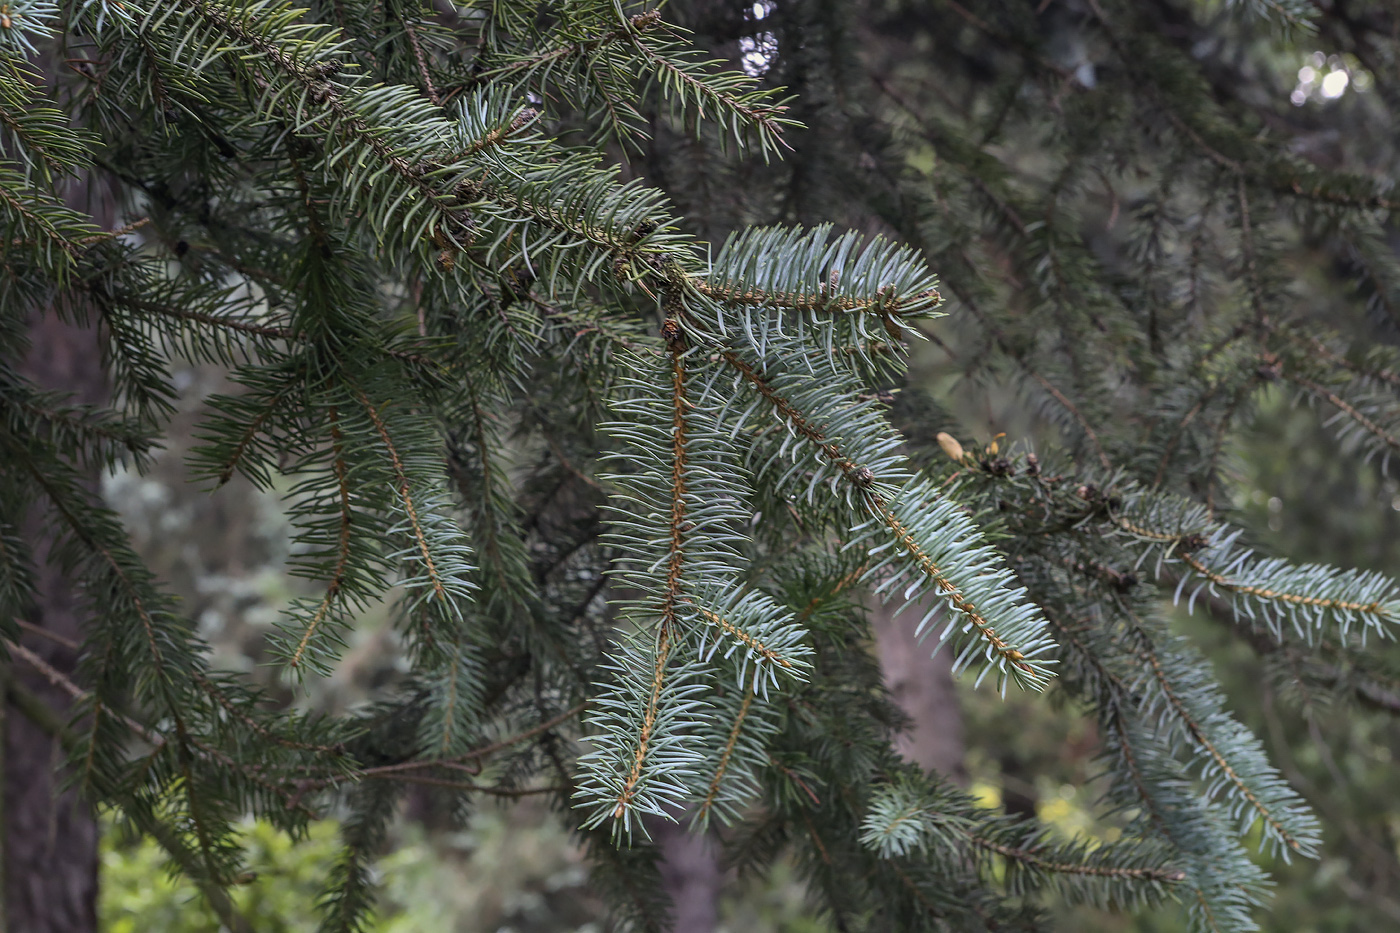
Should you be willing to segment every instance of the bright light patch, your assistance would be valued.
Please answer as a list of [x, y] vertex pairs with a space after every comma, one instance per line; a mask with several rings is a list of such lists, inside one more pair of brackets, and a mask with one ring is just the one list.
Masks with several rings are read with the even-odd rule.
[[[742, 70], [747, 74], [755, 77], [765, 74], [772, 66], [777, 54], [777, 38], [773, 32], [766, 31], [739, 38], [740, 62]], [[773, 0], [759, 0], [752, 4], [748, 11], [749, 18], [756, 22], [764, 20], [773, 12], [775, 5]]]
[[741, 67], [746, 74], [755, 77], [765, 74], [771, 67], [777, 52], [776, 38], [773, 33], [765, 32], [752, 37], [740, 37], [739, 42], [741, 57]]
[[1349, 75], [1344, 71], [1330, 71], [1321, 81], [1321, 93], [1325, 98], [1334, 99], [1341, 96], [1345, 91], [1349, 82]]
[[1350, 89], [1360, 93], [1368, 90], [1372, 83], [1372, 77], [1352, 55], [1327, 55], [1319, 50], [1308, 55], [1297, 72], [1297, 84], [1290, 94], [1290, 101], [1296, 106], [1301, 106], [1310, 101], [1327, 101], [1339, 99]]

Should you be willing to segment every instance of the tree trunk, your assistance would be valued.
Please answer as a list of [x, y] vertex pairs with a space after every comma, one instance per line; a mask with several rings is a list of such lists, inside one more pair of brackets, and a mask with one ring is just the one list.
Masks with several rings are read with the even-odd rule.
[[[71, 790], [59, 793], [61, 777], [57, 770], [64, 756], [57, 739], [28, 719], [11, 704], [5, 714], [4, 789], [5, 929], [11, 933], [76, 933], [96, 930], [97, 860], [97, 828], [89, 807]], [[78, 635], [77, 609], [66, 581], [53, 568], [45, 566], [39, 572], [39, 604], [27, 620], [64, 639]], [[65, 718], [70, 698], [32, 669], [16, 663], [9, 674], [13, 681], [53, 709], [60, 718]], [[24, 639], [25, 645], [59, 671], [72, 672], [77, 654], [59, 643], [30, 635]], [[27, 530], [33, 531], [38, 523], [31, 521]]]
[[[71, 790], [60, 793], [62, 752], [57, 739], [29, 720], [11, 703], [4, 714], [4, 920], [7, 933], [84, 933], [97, 930], [97, 827], [91, 809]], [[36, 507], [25, 523], [25, 538], [32, 545], [37, 566], [37, 601], [24, 620], [50, 634], [49, 638], [26, 632], [22, 643], [58, 671], [71, 675], [78, 655], [70, 646], [81, 638], [79, 622], [81, 608], [72, 584], [48, 558], [52, 540]], [[105, 382], [94, 332], [68, 326], [50, 314], [38, 318], [30, 328], [32, 348], [24, 367], [26, 375], [42, 387], [72, 393], [77, 401], [98, 404], [105, 396]], [[70, 701], [68, 694], [26, 664], [12, 663], [9, 675], [13, 682], [48, 705], [60, 719], [66, 719]]]
[[[12, 701], [4, 705], [3, 786], [3, 904], [0, 910], [0, 933], [95, 933], [97, 927], [98, 827], [90, 807], [72, 790], [63, 791], [60, 770], [64, 755], [57, 739], [22, 714]], [[38, 311], [29, 327], [30, 349], [21, 372], [41, 388], [70, 394], [73, 402], [95, 405], [106, 403], [109, 393], [96, 330], [67, 324], [50, 311]], [[70, 677], [77, 664], [77, 652], [71, 647], [81, 641], [81, 605], [72, 583], [50, 559], [53, 536], [47, 533], [41, 508], [34, 507], [24, 521], [24, 534], [36, 562], [37, 600], [24, 619], [48, 636], [25, 631], [21, 642], [54, 669]], [[73, 209], [87, 212], [99, 226], [110, 228], [116, 215], [115, 199], [105, 185], [88, 175], [72, 182], [65, 199]], [[25, 663], [11, 663], [8, 680], [50, 707], [61, 721], [67, 719], [71, 701], [69, 694]], [[98, 495], [98, 477], [90, 477], [94, 496]]]
[[960, 783], [965, 782], [963, 723], [952, 671], [954, 653], [946, 648], [931, 658], [937, 635], [936, 627], [932, 629], [922, 643], [914, 636], [915, 627], [926, 609], [915, 606], [895, 617], [898, 603], [871, 606], [870, 616], [885, 682], [893, 700], [912, 719], [912, 727], [896, 739], [896, 750], [928, 771], [933, 770]]
[[714, 845], [707, 835], [699, 835], [688, 830], [683, 817], [676, 823], [658, 819], [647, 821], [648, 830], [663, 856], [660, 870], [665, 889], [672, 902], [672, 933], [713, 933], [719, 923], [718, 908], [724, 880]]

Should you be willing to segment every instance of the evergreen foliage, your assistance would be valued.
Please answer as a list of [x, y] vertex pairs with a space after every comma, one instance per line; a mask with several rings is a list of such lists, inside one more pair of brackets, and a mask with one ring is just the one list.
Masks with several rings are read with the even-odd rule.
[[[61, 730], [82, 792], [158, 841], [234, 930], [245, 927], [225, 894], [246, 869], [238, 822], [250, 814], [296, 836], [333, 814], [343, 841], [320, 903], [325, 930], [370, 930], [377, 858], [404, 788], [431, 783], [464, 812], [482, 798], [548, 793], [578, 827], [618, 923], [650, 931], [667, 926], [647, 820], [678, 818], [722, 836], [731, 863], [758, 870], [789, 850], [836, 929], [1040, 929], [1047, 898], [1120, 909], [1179, 899], [1199, 930], [1249, 930], [1269, 885], [1243, 840], [1284, 856], [1316, 853], [1320, 824], [1235, 717], [1201, 652], [1171, 627], [1168, 598], [1224, 605], [1261, 644], [1326, 657], [1368, 683], [1384, 682], [1368, 654], [1400, 622], [1400, 592], [1388, 576], [1256, 555], [1223, 513], [1231, 436], [1269, 386], [1288, 385], [1335, 416], [1339, 452], [1389, 461], [1400, 423], [1396, 350], [1355, 347], [1298, 311], [1288, 238], [1335, 255], [1352, 288], [1341, 300], [1396, 325], [1390, 177], [1329, 171], [1258, 130], [1266, 122], [1176, 36], [1199, 37], [1209, 4], [871, 3], [872, 29], [941, 37], [947, 102], [930, 103], [854, 57], [854, 11], [839, 4], [678, 5], [679, 27], [664, 8], [614, 0], [464, 4], [353, 0], [17, 0], [0, 20], [0, 631], [14, 643], [34, 597], [35, 548], [19, 533], [31, 505], [42, 511], [58, 563], [88, 607], [74, 721]], [[329, 674], [366, 609], [390, 601], [411, 672], [372, 706], [337, 717], [299, 715], [211, 665], [207, 647], [85, 480], [91, 470], [143, 463], [165, 436], [182, 360], [224, 365], [239, 391], [210, 398], [189, 469], [215, 492], [236, 473], [286, 500], [296, 532], [292, 571], [316, 587], [279, 621], [274, 654], [293, 680]], [[1098, 723], [1106, 785], [1124, 840], [1099, 847], [1056, 840], [1034, 821], [988, 809], [892, 751], [901, 717], [882, 694], [860, 592], [919, 607], [904, 620], [998, 688], [1062, 693]], [[958, 443], [940, 406], [905, 384], [909, 349], [951, 305], [969, 382], [1010, 381], [1038, 414], [1048, 450]], [[39, 390], [21, 372], [33, 315], [54, 314], [99, 333], [114, 400], [94, 409]], [[1229, 4], [1210, 27], [1223, 45], [1349, 29], [1357, 55], [1395, 56], [1382, 5], [1348, 20], [1300, 1]], [[79, 176], [110, 185], [124, 225], [104, 230], [64, 195]], [[728, 66], [726, 41], [767, 30], [778, 51], [750, 75]], [[1112, 210], [1099, 243], [1083, 232], [1107, 189]], [[1019, 164], [1007, 141], [1043, 140], [1040, 162]], [[977, 84], [968, 75], [995, 64], [1005, 83]], [[885, 235], [833, 232], [831, 216]]]

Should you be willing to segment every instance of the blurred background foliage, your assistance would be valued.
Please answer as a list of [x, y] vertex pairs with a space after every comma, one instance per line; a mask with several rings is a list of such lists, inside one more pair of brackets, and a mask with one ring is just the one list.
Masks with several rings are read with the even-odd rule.
[[[1258, 668], [1264, 659], [1208, 608], [1177, 619], [1196, 644], [1208, 649], [1235, 712], [1266, 744], [1274, 761], [1325, 821], [1326, 841], [1321, 861], [1287, 864], [1258, 855], [1277, 882], [1274, 901], [1257, 919], [1269, 933], [1400, 929], [1400, 717], [1365, 703], [1282, 702]], [[148, 473], [107, 477], [105, 495], [124, 518], [150, 567], [179, 593], [224, 667], [248, 672], [290, 704], [337, 711], [365, 701], [404, 670], [386, 611], [370, 611], [354, 632], [357, 640], [334, 676], [293, 689], [264, 664], [264, 641], [280, 611], [299, 591], [284, 571], [290, 545], [284, 505], [236, 480], [211, 497], [188, 482], [179, 442], [162, 453]], [[585, 889], [582, 859], [560, 816], [526, 800], [476, 812], [463, 830], [435, 810], [430, 793], [411, 798], [396, 834], [396, 851], [380, 864], [386, 899], [373, 933], [602, 931], [601, 908]], [[1230, 442], [1233, 517], [1261, 550], [1298, 561], [1321, 561], [1400, 574], [1400, 484], [1378, 464], [1347, 456], [1332, 432], [1285, 387], [1264, 394], [1252, 428]], [[1093, 760], [1098, 741], [1091, 720], [1065, 708], [1063, 696], [998, 695], [959, 685], [968, 787], [987, 805], [1038, 814], [1069, 837], [1115, 838], [1098, 801]], [[1392, 151], [1384, 133], [1341, 133], [1337, 127], [1368, 127], [1373, 117], [1371, 77], [1354, 58], [1311, 47], [1325, 40], [1305, 37], [1295, 44], [1261, 38], [1245, 50], [1239, 68], [1254, 79], [1241, 93], [1286, 97], [1312, 131], [1297, 138], [1321, 164], [1366, 165]], [[108, 824], [102, 857], [101, 917], [106, 933], [213, 933], [219, 926], [188, 883], [170, 879], [157, 846]], [[963, 379], [958, 354], [977, 350], [952, 319], [931, 328], [937, 340], [919, 349], [910, 383], [935, 400], [964, 444], [984, 444], [1001, 433], [1043, 448], [1054, 440], [1018, 394], [983, 379]], [[297, 842], [254, 823], [246, 827], [255, 875], [235, 895], [260, 932], [315, 930], [314, 897], [333, 850], [336, 825], [325, 821]], [[782, 863], [765, 878], [730, 878], [722, 909], [726, 933], [817, 933], [830, 928], [815, 916], [791, 874]], [[1171, 910], [1125, 916], [1067, 908], [1062, 916], [1064, 930], [1177, 932], [1188, 928]], [[1293, 283], [1322, 321], [1334, 312], [1341, 277], [1301, 254], [1295, 267], [1312, 272]], [[217, 370], [193, 368], [184, 372], [183, 423], [187, 429], [205, 396], [228, 389]], [[939, 159], [932, 145], [905, 143], [907, 166], [933, 177]], [[718, 53], [762, 62], [763, 48], [750, 42], [718, 46]], [[1024, 150], [1002, 154], [1033, 173], [1036, 141], [1027, 139]], [[1376, 654], [1400, 672], [1395, 645], [1381, 644]], [[1111, 227], [1110, 217], [1085, 218], [1086, 229]], [[170, 436], [192, 439], [177, 419]], [[878, 57], [880, 48], [862, 47], [858, 54]], [[1198, 13], [1219, 4], [1199, 0]], [[1377, 324], [1376, 339], [1393, 339]], [[1379, 699], [1400, 708], [1400, 696]]]
[[[480, 813], [465, 830], [429, 836], [415, 823], [401, 825], [392, 853], [379, 862], [384, 887], [380, 910], [366, 933], [410, 933], [460, 930], [599, 933], [598, 907], [581, 887], [586, 873], [581, 857], [558, 822], [520, 807], [512, 811]], [[314, 933], [320, 926], [315, 907], [324, 876], [336, 854], [338, 825], [333, 820], [314, 823], [307, 838], [295, 841], [264, 823], [246, 823], [243, 836], [249, 855], [249, 878], [233, 894], [237, 907], [259, 933]], [[106, 933], [220, 933], [218, 917], [204, 907], [194, 884], [165, 872], [165, 852], [148, 839], [129, 838], [115, 825], [104, 836], [100, 909]]]

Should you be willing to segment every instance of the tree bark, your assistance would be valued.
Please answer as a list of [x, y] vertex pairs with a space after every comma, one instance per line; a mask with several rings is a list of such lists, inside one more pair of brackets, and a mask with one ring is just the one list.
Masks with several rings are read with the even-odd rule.
[[927, 609], [915, 606], [895, 617], [899, 603], [871, 606], [870, 617], [878, 655], [887, 687], [893, 700], [912, 720], [911, 728], [896, 738], [896, 750], [925, 769], [935, 771], [959, 783], [965, 783], [963, 722], [952, 671], [954, 655], [948, 648], [932, 656], [937, 634], [935, 627], [921, 643], [914, 634], [917, 623]]
[[[0, 933], [95, 933], [97, 925], [98, 865], [98, 825], [91, 809], [74, 790], [63, 790], [60, 769], [64, 755], [57, 738], [24, 716], [7, 697], [3, 720], [3, 903], [0, 910]], [[67, 324], [49, 309], [39, 309], [29, 327], [30, 349], [20, 368], [23, 375], [42, 388], [68, 394], [73, 402], [98, 406], [108, 401], [110, 393], [96, 329]], [[54, 540], [37, 502], [24, 519], [23, 532], [36, 562], [36, 601], [24, 620], [48, 635], [24, 632], [22, 643], [56, 670], [71, 677], [79, 656], [71, 646], [81, 643], [83, 607], [73, 584], [50, 557]], [[116, 200], [106, 185], [89, 174], [73, 181], [65, 196], [68, 207], [87, 212], [100, 227], [111, 228], [116, 214]], [[67, 719], [71, 696], [25, 664], [11, 664], [7, 680], [48, 705], [60, 719]], [[89, 477], [93, 496], [100, 496], [96, 474]]]
[[[4, 929], [10, 933], [84, 933], [97, 930], [98, 830], [92, 811], [73, 790], [61, 791], [63, 753], [57, 740], [27, 718], [13, 705], [8, 705], [4, 719]], [[70, 646], [81, 638], [80, 623], [82, 609], [72, 584], [48, 558], [52, 540], [36, 507], [24, 522], [25, 539], [31, 543], [37, 565], [37, 600], [24, 619], [53, 637], [25, 633], [23, 644], [60, 672], [72, 674], [78, 655]], [[100, 403], [107, 392], [95, 333], [67, 325], [49, 313], [30, 325], [31, 351], [24, 364], [25, 374], [41, 387], [73, 393], [76, 402]], [[24, 664], [13, 663], [8, 677], [66, 719], [70, 696]]]
[[660, 870], [665, 889], [672, 900], [672, 933], [713, 933], [719, 922], [718, 906], [724, 880], [715, 848], [708, 836], [694, 833], [687, 829], [683, 816], [678, 824], [659, 819], [647, 821], [648, 830], [663, 856]]

